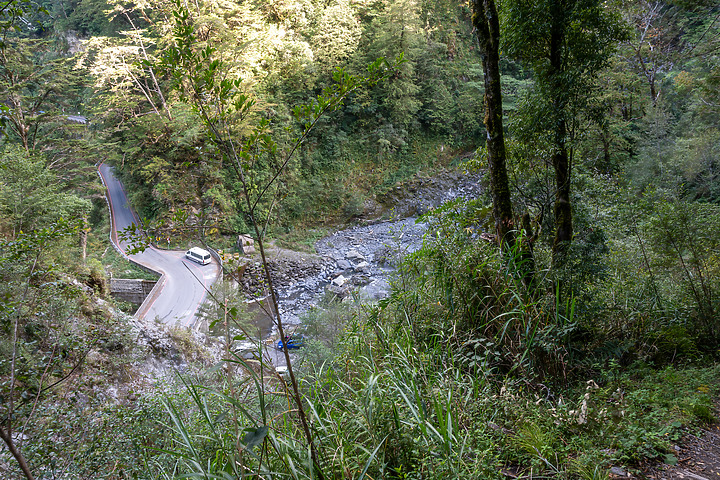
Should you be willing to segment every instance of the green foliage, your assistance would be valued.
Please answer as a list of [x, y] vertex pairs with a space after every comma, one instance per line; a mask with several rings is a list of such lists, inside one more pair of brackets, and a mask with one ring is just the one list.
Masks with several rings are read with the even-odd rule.
[[609, 342], [600, 349], [629, 361], [634, 355], [659, 363], [695, 358], [703, 352], [715, 352], [716, 324], [706, 316], [715, 309], [717, 276], [714, 257], [717, 215], [715, 206], [670, 199], [649, 191], [646, 197], [636, 204], [631, 201], [623, 204], [624, 193], [611, 194], [616, 204], [610, 204], [601, 215], [608, 240], [608, 251], [604, 257], [606, 264], [603, 275], [586, 291], [593, 300], [580, 309], [581, 314], [595, 318], [594, 327]]
[[0, 211], [2, 215], [0, 222], [0, 232], [12, 238], [24, 232], [42, 228], [62, 219], [79, 218], [86, 217], [90, 210], [90, 202], [65, 191], [59, 182], [56, 174], [46, 166], [45, 161], [38, 155], [30, 154], [19, 148], [5, 146], [0, 162], [0, 169], [3, 179], [0, 183]]
[[[314, 234], [299, 231], [364, 215], [366, 202], [414, 173], [453, 161], [483, 144], [481, 67], [465, 5], [443, 0], [408, 2], [283, 0], [271, 2], [198, 2], [174, 12], [172, 3], [44, 2], [53, 19], [24, 2], [10, 2], [0, 13], [4, 147], [0, 168], [0, 252], [1, 386], [4, 399], [11, 395], [9, 358], [16, 352], [16, 414], [32, 436], [22, 449], [43, 477], [230, 475], [314, 477], [307, 445], [282, 379], [230, 354], [223, 367], [170, 392], [164, 406], [155, 398], [107, 408], [103, 399], [67, 393], [94, 390], [103, 382], [91, 374], [126, 376], [133, 358], [117, 360], [99, 346], [85, 381], [43, 389], [76, 367], [92, 344], [128, 343], [127, 332], [90, 298], [106, 291], [105, 265], [120, 273], [131, 269], [100, 239], [105, 208], [92, 164], [101, 159], [115, 164], [142, 216], [161, 220], [155, 234], [214, 236], [248, 231], [253, 210], [289, 243], [309, 245]], [[596, 1], [573, 2], [553, 11], [558, 2], [524, 1], [505, 4], [506, 52], [519, 60], [502, 59], [504, 107], [510, 116], [508, 151], [516, 211], [530, 213], [538, 239], [521, 236], [519, 247], [533, 244], [537, 273], [531, 283], [523, 274], [522, 256], [502, 256], [486, 240], [490, 214], [484, 199], [449, 204], [429, 218], [431, 236], [402, 266], [390, 298], [365, 310], [341, 306], [311, 313], [304, 323], [308, 339], [301, 364], [303, 405], [307, 407], [326, 476], [338, 478], [494, 478], [510, 463], [533, 475], [607, 479], [609, 466], [672, 458], [669, 448], [689, 426], [712, 421], [717, 368], [694, 369], [687, 364], [716, 358], [718, 336], [718, 124], [718, 7], [712, 2], [639, 2], [621, 6], [628, 33], [614, 10]], [[562, 267], [548, 270], [556, 183], [546, 168], [559, 146], [568, 146], [573, 178], [574, 239]], [[91, 261], [76, 268], [78, 229], [62, 226], [61, 219], [89, 217]], [[91, 35], [81, 56], [70, 62], [66, 26]], [[374, 58], [404, 56], [385, 83], [373, 82], [387, 71], [365, 69]], [[187, 354], [208, 361], [186, 331], [173, 334]], [[549, 38], [560, 32], [561, 66], [553, 73]], [[67, 113], [88, 112], [89, 125], [69, 125]], [[230, 299], [230, 317], [241, 318], [240, 299]], [[558, 119], [568, 122], [568, 131], [556, 138]], [[207, 313], [211, 323], [225, 313], [217, 308]], [[248, 173], [244, 186], [232, 162]], [[164, 52], [168, 69], [157, 69]]]
[[700, 335], [707, 335], [711, 339], [717, 339], [719, 334], [715, 314], [718, 304], [717, 279], [719, 274], [713, 252], [717, 251], [717, 230], [720, 226], [720, 210], [713, 205], [689, 204], [682, 202], [667, 202], [658, 207], [655, 217], [650, 220], [648, 230], [654, 251], [664, 260], [659, 266], [672, 273], [673, 284], [682, 287], [674, 292], [683, 296], [681, 301], [676, 297], [677, 305], [693, 306], [694, 323]]
[[300, 352], [298, 366], [317, 366], [334, 361], [337, 352], [343, 341], [345, 332], [353, 317], [362, 314], [359, 299], [353, 298], [353, 303], [342, 302], [331, 293], [324, 298], [319, 307], [311, 309], [302, 317], [302, 324], [298, 329], [306, 339], [305, 346]]
[[126, 19], [120, 17], [108, 18], [108, 12], [114, 2], [105, 0], [73, 0], [69, 2], [53, 2], [52, 12], [55, 18], [55, 26], [64, 30], [76, 31], [83, 36], [113, 36], [128, 27]]
[[17, 141], [28, 151], [37, 149], [48, 144], [62, 124], [67, 122], [63, 109], [72, 106], [74, 94], [78, 93], [78, 80], [83, 79], [79, 72], [73, 72], [72, 64], [61, 54], [53, 43], [47, 40], [27, 38], [10, 37], [3, 39], [0, 45], [0, 97], [3, 101], [1, 111], [0, 132], [12, 141]]
[[388, 311], [407, 318], [417, 341], [432, 344], [437, 336], [453, 342], [463, 354], [457, 359], [466, 364], [469, 370], [480, 368], [500, 376], [517, 375], [532, 378], [551, 378], [562, 382], [567, 372], [569, 356], [568, 339], [579, 327], [574, 318], [574, 303], [558, 304], [550, 278], [538, 271], [535, 283], [526, 284], [523, 272], [525, 260], [518, 247], [525, 239], [521, 236], [509, 257], [501, 256], [494, 243], [486, 242], [481, 235], [489, 220], [490, 209], [478, 201], [452, 202], [429, 217], [431, 235], [426, 236], [423, 248], [409, 257], [402, 269], [401, 282], [387, 306]]
[[[418, 478], [499, 478], [507, 463], [529, 474], [554, 476], [575, 475], [589, 479], [606, 479], [610, 465], [630, 466], [649, 458], [671, 460], [672, 447], [686, 430], [711, 419], [711, 400], [717, 393], [718, 367], [656, 370], [642, 364], [620, 373], [616, 363], [607, 368], [605, 380], [599, 384], [592, 380], [564, 388], [500, 376], [490, 364], [466, 362], [467, 346], [457, 342], [458, 331], [438, 328], [430, 339], [415, 335], [418, 320], [448, 322], [435, 312], [412, 311], [412, 289], [406, 274], [389, 300], [360, 312], [334, 307], [307, 320], [306, 336], [310, 336], [302, 365], [302, 384], [313, 425], [322, 442], [318, 443], [325, 477]], [[241, 367], [249, 374], [242, 381], [210, 387], [207, 379], [186, 386], [195, 408], [184, 410], [167, 403], [178, 441], [170, 449], [183, 461], [178, 475], [214, 475], [232, 468], [233, 462], [253, 472], [270, 470], [296, 478], [309, 477], [307, 451], [282, 394], [270, 395], [262, 392], [282, 390], [283, 382], [251, 362], [233, 356], [221, 367], [228, 372]], [[235, 373], [227, 373], [224, 382], [237, 377]], [[484, 350], [479, 357], [495, 354]]]
[[551, 35], [557, 35], [565, 40], [560, 47], [565, 61], [563, 66], [567, 75], [561, 81], [563, 86], [546, 84], [540, 88], [567, 88], [564, 94], [570, 97], [578, 94], [582, 74], [596, 72], [605, 66], [617, 40], [621, 38], [623, 33], [618, 12], [598, 2], [590, 1], [571, 2], [562, 8], [552, 1], [548, 2], [536, 1], [510, 2], [504, 5], [504, 22], [506, 47], [510, 56], [519, 57], [532, 65], [542, 85], [546, 80], [545, 75], [553, 75], [549, 61], [552, 46], [550, 41]]
[[[99, 471], [111, 478], [144, 478], [172, 471], [174, 458], [160, 451], [172, 445], [170, 439], [171, 429], [157, 422], [164, 414], [161, 398], [155, 395], [139, 396], [126, 404], [109, 404], [105, 396], [68, 391], [63, 393], [65, 398], [40, 404], [36, 413], [42, 422], [31, 423], [25, 433], [32, 437], [32, 441], [22, 445], [34, 472], [39, 475], [49, 476], [62, 474], [81, 479], [97, 478]], [[188, 399], [178, 395], [172, 395], [175, 401], [187, 405]], [[95, 378], [95, 389], [102, 385], [101, 378]], [[90, 383], [91, 379], [89, 373], [85, 381]], [[11, 469], [11, 475], [20, 475]], [[76, 386], [85, 390], [87, 385]], [[75, 455], [68, 455], [70, 451]]]
[[[415, 355], [410, 344], [385, 343], [389, 350], [373, 351], [374, 347], [359, 338], [369, 326], [350, 320], [345, 355], [331, 368], [320, 368], [306, 376], [304, 382], [313, 425], [324, 441], [320, 444], [324, 473], [328, 477], [359, 478], [385, 476], [392, 478], [424, 478], [428, 475], [449, 475], [465, 478], [491, 478], [496, 476], [493, 468], [494, 456], [482, 439], [461, 433], [461, 426], [472, 419], [460, 409], [481, 386], [470, 379], [454, 393], [442, 394], [449, 379], [431, 369], [433, 355]], [[269, 387], [284, 389], [282, 378], [267, 377], [249, 362], [233, 357], [226, 361], [226, 368], [244, 367], [249, 376], [234, 386], [218, 390], [188, 384], [188, 394], [195, 402], [195, 410], [183, 411], [168, 401], [167, 406], [179, 440], [173, 450], [182, 460], [181, 472], [190, 475], [212, 475], [241, 465], [249, 471], [271, 471], [297, 478], [309, 477], [307, 453], [284, 399], [262, 393]], [[354, 381], [344, 382], [344, 373], [356, 374]], [[380, 330], [378, 339], [391, 340], [388, 333]], [[436, 458], [423, 455], [426, 450], [436, 452]], [[235, 449], [235, 439], [241, 439], [241, 449]], [[374, 364], [373, 358], [384, 359], [382, 364]], [[235, 396], [228, 395], [228, 388], [234, 388]], [[236, 399], [239, 395], [245, 399], [241, 405]], [[218, 417], [218, 409], [228, 413]], [[218, 422], [222, 418], [231, 422]], [[199, 419], [203, 425], [194, 424]]]
[[309, 133], [320, 121], [322, 117], [340, 108], [347, 97], [361, 87], [374, 85], [387, 76], [390, 71], [403, 63], [402, 53], [393, 66], [383, 59], [372, 62], [362, 76], [351, 75], [338, 68], [333, 74], [333, 83], [325, 87], [314, 100], [294, 107], [291, 112], [301, 128], [297, 139], [284, 144], [285, 137], [276, 135], [270, 119], [256, 117], [256, 102], [240, 77], [230, 78], [232, 64], [224, 61], [221, 52], [210, 45], [198, 48], [198, 32], [195, 20], [187, 9], [179, 4], [173, 13], [175, 20], [175, 46], [164, 51], [163, 67], [173, 78], [174, 88], [178, 90], [182, 99], [189, 103], [203, 125], [217, 163], [220, 159], [235, 177], [229, 190], [234, 190], [239, 198], [235, 205], [257, 230], [258, 237], [263, 237], [276, 214], [273, 210], [278, 206], [278, 198], [288, 194], [286, 175], [295, 169], [295, 153], [307, 139]]
[[[464, 21], [468, 11], [442, 2], [414, 5], [355, 4], [341, 1], [322, 6], [311, 2], [284, 2], [273, 6], [251, 3], [236, 6], [199, 3], [191, 14], [198, 41], [197, 48], [219, 62], [211, 65], [218, 77], [243, 79], [240, 92], [255, 103], [248, 119], [252, 124], [260, 113], [267, 118], [280, 149], [303, 128], [291, 118], [292, 105], [305, 104], [326, 86], [335, 66], [358, 78], [366, 75], [366, 65], [379, 56], [395, 57], [404, 54], [406, 61], [398, 67], [398, 74], [382, 85], [352, 92], [330, 121], [320, 120], [321, 132], [309, 134], [303, 148], [304, 162], [289, 164], [286, 192], [292, 198], [275, 210], [276, 219], [287, 225], [315, 211], [336, 222], [358, 210], [348, 195], [360, 185], [370, 186], [365, 177], [374, 168], [373, 183], [403, 178], [429, 163], [425, 158], [416, 159], [417, 152], [427, 152], [425, 145], [459, 148], [475, 144], [482, 129], [479, 112], [481, 100], [479, 59], [470, 43], [472, 35]], [[166, 20], [174, 18], [170, 3], [151, 10], [141, 3], [114, 6], [108, 14], [112, 21], [130, 24], [117, 35], [94, 37], [87, 42], [82, 64], [93, 73], [95, 94], [91, 105], [104, 130], [103, 153], [111, 156], [132, 194], [131, 200], [144, 218], [170, 217], [172, 210], [204, 210], [207, 219], [222, 231], [233, 231], [233, 225], [247, 224], [237, 190], [230, 189], [220, 198], [205, 199], [206, 191], [218, 187], [215, 181], [204, 183], [201, 178], [219, 178], [228, 186], [234, 173], [204, 156], [213, 152], [195, 114], [169, 91], [172, 84], [190, 86], [185, 79], [197, 76], [187, 64], [173, 81], [154, 67], [168, 44], [174, 44]], [[237, 137], [247, 134], [241, 118], [244, 114], [227, 109], [223, 114]], [[432, 162], [447, 162], [453, 153], [432, 155]], [[347, 179], [344, 185], [336, 185], [339, 172]], [[265, 165], [256, 172], [260, 175], [270, 165]], [[450, 18], [452, 27], [445, 25], [444, 18]], [[404, 32], [399, 42], [397, 32]]]
[[355, 16], [350, 3], [346, 0], [341, 0], [330, 4], [323, 10], [316, 27], [317, 33], [312, 37], [314, 57], [320, 69], [326, 73], [330, 73], [344, 62], [357, 49], [362, 31], [362, 27]]

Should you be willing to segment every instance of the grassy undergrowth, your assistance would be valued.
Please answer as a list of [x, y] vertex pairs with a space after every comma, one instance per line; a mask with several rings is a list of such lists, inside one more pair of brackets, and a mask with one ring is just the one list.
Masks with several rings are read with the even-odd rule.
[[[327, 305], [306, 319], [307, 348], [297, 365], [302, 374], [301, 388], [321, 462], [313, 466], [281, 378], [263, 376], [257, 366], [234, 356], [226, 360], [224, 381], [212, 387], [191, 382], [188, 388], [197, 408], [178, 412], [169, 407], [178, 434], [173, 450], [180, 461], [180, 473], [209, 478], [227, 471], [266, 477], [310, 478], [467, 479], [503, 478], [506, 473], [542, 478], [608, 479], [611, 466], [640, 470], [647, 461], [677, 462], [673, 447], [685, 433], [715, 420], [714, 404], [720, 382], [720, 367], [717, 363], [715, 329], [701, 306], [715, 305], [717, 292], [709, 287], [702, 297], [682, 297], [689, 277], [674, 276], [672, 270], [648, 272], [648, 265], [683, 263], [666, 250], [648, 250], [644, 265], [634, 266], [623, 259], [637, 257], [638, 242], [615, 241], [612, 259], [602, 258], [609, 250], [591, 245], [599, 238], [578, 239], [569, 255], [570, 270], [542, 270], [545, 255], [540, 244], [536, 249], [536, 268], [531, 282], [516, 257], [503, 255], [474, 233], [485, 208], [477, 202], [455, 202], [434, 213], [424, 247], [406, 259], [400, 268], [391, 295], [374, 306]], [[654, 282], [655, 302], [648, 303], [637, 289], [617, 287], [631, 281], [636, 285]], [[703, 258], [706, 238], [700, 234], [690, 239], [695, 258]], [[213, 462], [194, 446], [197, 442], [216, 454]], [[623, 268], [609, 274], [607, 267], [622, 260]], [[701, 271], [708, 279], [716, 277], [714, 267]], [[218, 423], [213, 419], [223, 415], [233, 421]], [[248, 373], [238, 382], [237, 369]], [[214, 428], [214, 435], [199, 434]]]
[[103, 264], [108, 272], [111, 272], [114, 277], [119, 278], [131, 279], [158, 280], [158, 276], [130, 262], [119, 254], [114, 248], [110, 248], [105, 253], [102, 259]]
[[[687, 275], [676, 276], [677, 269], [647, 271], [649, 267], [680, 262], [668, 250], [648, 248], [642, 265], [633, 265], [639, 243], [615, 240], [612, 255], [593, 264], [587, 240], [577, 240], [577, 263], [570, 272], [542, 269], [547, 254], [537, 245], [535, 276], [528, 281], [515, 257], [502, 254], [474, 233], [485, 208], [478, 204], [453, 202], [434, 214], [424, 246], [401, 263], [390, 296], [374, 305], [328, 301], [303, 320], [306, 347], [297, 354], [295, 366], [319, 462], [313, 462], [286, 379], [247, 354], [244, 337], [228, 335], [225, 360], [202, 373], [179, 374], [177, 384], [106, 409], [92, 396], [46, 406], [62, 409], [39, 425], [27, 457], [50, 473], [54, 438], [70, 438], [79, 417], [95, 416], [87, 437], [92, 442], [74, 464], [62, 463], [79, 478], [90, 478], [101, 469], [105, 478], [171, 478], [494, 479], [513, 475], [537, 478], [606, 479], [612, 465], [639, 472], [648, 461], [677, 463], [674, 447], [683, 435], [716, 420], [720, 380], [715, 326], [706, 313], [717, 305], [716, 270], [711, 262], [701, 271], [709, 287], [693, 297], [685, 282], [697, 280], [694, 263], [686, 263]], [[697, 229], [691, 253], [698, 259], [715, 244]], [[110, 373], [120, 371], [102, 349], [90, 360]], [[242, 309], [228, 308], [227, 319], [238, 322]], [[673, 226], [648, 224], [649, 233]], [[210, 315], [225, 319], [225, 308], [218, 308]], [[184, 335], [187, 350], [196, 348], [189, 336]], [[668, 239], [657, 235], [650, 248]]]
[[[320, 453], [324, 478], [362, 478], [413, 479], [458, 478], [481, 479], [504, 478], [506, 472], [538, 478], [607, 478], [611, 465], [638, 470], [648, 460], [676, 463], [673, 447], [683, 434], [714, 420], [712, 401], [719, 394], [720, 366], [667, 366], [658, 368], [639, 362], [625, 369], [611, 363], [592, 377], [555, 387], [519, 376], [502, 376], [480, 364], [469, 365], [466, 349], [438, 336], [434, 342], [416, 340], [409, 325], [396, 317], [388, 304], [366, 310], [341, 303], [315, 313], [307, 332], [319, 334], [307, 345], [299, 364], [303, 373], [301, 383]], [[282, 380], [259, 370], [254, 362], [231, 356], [222, 369], [201, 378], [186, 378], [186, 394], [179, 409], [180, 396], [165, 401], [175, 434], [167, 448], [179, 460], [179, 472], [203, 478], [240, 471], [263, 478], [319, 478], [310, 464], [293, 409], [289, 409]], [[322, 334], [339, 329], [344, 331], [338, 338]]]
[[283, 234], [275, 234], [274, 242], [277, 246], [291, 250], [309, 253], [315, 253], [315, 243], [322, 238], [330, 234], [330, 229], [321, 227], [317, 228], [304, 228], [300, 227], [291, 229]]
[[343, 351], [328, 368], [307, 377], [312, 382], [313, 402], [321, 407], [326, 416], [338, 419], [342, 430], [361, 423], [364, 434], [376, 441], [386, 438], [379, 453], [380, 478], [502, 478], [501, 472], [510, 468], [529, 475], [577, 478], [604, 478], [612, 465], [635, 469], [648, 459], [674, 463], [673, 447], [684, 433], [714, 420], [713, 399], [717, 397], [720, 380], [720, 366], [668, 366], [658, 369], [640, 362], [622, 370], [615, 363], [591, 377], [556, 388], [518, 376], [500, 376], [480, 364], [468, 365], [466, 351], [438, 337], [436, 343], [416, 342], [409, 333], [412, 325], [391, 324], [374, 314], [362, 319], [356, 316], [349, 320]]

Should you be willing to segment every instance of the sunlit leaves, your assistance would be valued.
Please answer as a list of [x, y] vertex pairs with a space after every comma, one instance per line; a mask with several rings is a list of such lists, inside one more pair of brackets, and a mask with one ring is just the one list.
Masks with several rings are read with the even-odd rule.
[[318, 23], [317, 34], [312, 38], [315, 55], [315, 62], [323, 69], [330, 69], [340, 66], [341, 62], [354, 53], [358, 47], [362, 31], [362, 27], [349, 4], [348, 0], [339, 0], [324, 10]]
[[233, 77], [231, 65], [227, 63], [213, 46], [199, 43], [196, 21], [179, 1], [173, 13], [175, 24], [173, 35], [176, 43], [166, 50], [161, 67], [172, 76], [176, 88], [184, 100], [191, 104], [198, 114], [206, 129], [207, 135], [224, 160], [235, 168], [243, 188], [249, 215], [254, 216], [261, 202], [270, 202], [270, 210], [275, 203], [273, 199], [282, 183], [277, 180], [289, 163], [295, 150], [304, 140], [307, 134], [322, 116], [338, 108], [349, 93], [364, 85], [373, 85], [402, 63], [402, 56], [392, 66], [382, 58], [370, 65], [365, 76], [355, 77], [339, 69], [333, 75], [334, 83], [324, 89], [315, 101], [294, 108], [295, 117], [302, 125], [302, 133], [285, 151], [276, 143], [270, 121], [261, 117], [252, 119], [255, 102], [240, 77]]
[[387, 76], [389, 72], [405, 61], [402, 52], [393, 65], [383, 58], [379, 58], [367, 67], [367, 74], [364, 78], [351, 75], [342, 69], [336, 69], [333, 74], [334, 83], [323, 89], [322, 93], [310, 103], [296, 106], [293, 110], [294, 115], [308, 130], [318, 118], [326, 112], [334, 110], [341, 106], [348, 93], [356, 89], [360, 86], [372, 86]]
[[0, 101], [4, 104], [2, 132], [14, 141], [19, 141], [27, 151], [34, 149], [40, 144], [48, 141], [48, 136], [54, 129], [53, 122], [62, 121], [61, 109], [72, 96], [73, 92], [81, 76], [71, 70], [70, 64], [55, 51], [51, 41], [13, 37], [5, 39], [0, 57]]

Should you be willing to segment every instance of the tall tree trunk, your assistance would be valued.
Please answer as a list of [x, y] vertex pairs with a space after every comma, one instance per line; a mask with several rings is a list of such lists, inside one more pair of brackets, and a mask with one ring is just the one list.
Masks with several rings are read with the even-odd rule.
[[[553, 246], [553, 262], [562, 261], [562, 256], [572, 240], [573, 234], [573, 226], [571, 205], [570, 198], [571, 184], [570, 180], [571, 174], [571, 168], [567, 149], [563, 142], [561, 146], [557, 145], [561, 149], [552, 155], [552, 161], [555, 172], [556, 188], [556, 197], [554, 206], [555, 226], [555, 234]], [[563, 127], [558, 127], [559, 132]]]
[[493, 205], [493, 214], [498, 242], [504, 248], [512, 246], [515, 240], [513, 214], [506, 165], [506, 154], [502, 118], [503, 114], [499, 60], [499, 50], [500, 30], [497, 9], [494, 0], [472, 0], [473, 12], [472, 21], [479, 42], [484, 72], [484, 84], [485, 88], [484, 101], [485, 112], [484, 121], [487, 134], [487, 146], [491, 193]]
[[567, 134], [567, 123], [566, 119], [568, 104], [563, 85], [563, 78], [564, 70], [562, 50], [564, 40], [565, 22], [562, 1], [555, 1], [553, 5], [553, 26], [551, 33], [549, 57], [550, 61], [553, 103], [555, 119], [554, 150], [551, 158], [553, 167], [555, 172], [556, 196], [554, 207], [555, 225], [555, 234], [553, 246], [553, 264], [562, 263], [564, 254], [572, 239], [573, 234], [572, 213], [570, 198], [571, 176], [571, 165], [566, 144]]

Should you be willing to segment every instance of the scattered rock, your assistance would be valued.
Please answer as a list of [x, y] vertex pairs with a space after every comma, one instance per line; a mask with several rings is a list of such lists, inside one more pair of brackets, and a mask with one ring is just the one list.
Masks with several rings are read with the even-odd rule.
[[101, 367], [106, 364], [108, 360], [107, 356], [103, 354], [96, 350], [92, 350], [86, 355], [85, 360], [86, 364], [93, 367]]
[[395, 264], [395, 259], [391, 250], [388, 246], [383, 245], [376, 251], [375, 255], [375, 259], [378, 264], [382, 266], [391, 266]]
[[[274, 285], [280, 289], [288, 287], [306, 278], [316, 276], [322, 273], [326, 261], [319, 257], [282, 250], [280, 254], [276, 254], [268, 262], [271, 277]], [[254, 294], [267, 294], [265, 272], [261, 262], [249, 262], [246, 267], [240, 279], [245, 291]]]
[[335, 294], [337, 298], [344, 299], [349, 295], [350, 291], [349, 285], [338, 286], [333, 284], [327, 285], [327, 291]]
[[[296, 263], [289, 259], [298, 258], [300, 254], [293, 252], [289, 255], [271, 255], [270, 268], [281, 299], [278, 306], [285, 323], [292, 325], [299, 324], [304, 313], [318, 304], [326, 292], [342, 299], [347, 299], [352, 291], [353, 296], [368, 301], [376, 301], [386, 296], [390, 290], [389, 277], [404, 256], [419, 249], [422, 245], [427, 226], [409, 215], [423, 213], [457, 197], [476, 197], [481, 191], [480, 181], [481, 174], [467, 175], [459, 171], [447, 170], [432, 178], [417, 177], [397, 186], [386, 194], [366, 203], [365, 213], [381, 205], [386, 219], [370, 218], [361, 218], [358, 225], [339, 231], [318, 241], [315, 246], [319, 255]], [[243, 278], [243, 284], [260, 293], [265, 287], [258, 267], [249, 267]], [[255, 277], [259, 277], [259, 281], [249, 281]]]
[[343, 259], [337, 261], [337, 265], [338, 269], [343, 270], [343, 271], [351, 269], [352, 267], [351, 263], [347, 260]]
[[614, 476], [616, 478], [627, 478], [628, 474], [621, 468], [616, 466], [612, 466], [610, 470], [610, 474]]
[[370, 271], [370, 265], [367, 261], [363, 261], [358, 264], [354, 268], [356, 272], [365, 273], [369, 273]]
[[482, 190], [481, 181], [482, 173], [467, 174], [457, 170], [445, 170], [437, 173], [432, 177], [416, 176], [397, 185], [385, 193], [377, 196], [377, 200], [382, 206], [386, 215], [390, 212], [397, 218], [402, 218], [422, 215], [451, 199], [459, 197], [478, 197]]
[[103, 349], [108, 352], [115, 352], [122, 353], [125, 349], [125, 345], [121, 341], [117, 340], [106, 340], [102, 342]]
[[[673, 447], [673, 453], [677, 458], [677, 465], [659, 464], [652, 466], [643, 472], [646, 477], [670, 480], [682, 479], [699, 480], [720, 480], [720, 425], [715, 424], [710, 426], [701, 434], [697, 436], [689, 433], [684, 436], [680, 444]], [[716, 405], [716, 409], [720, 409], [720, 402]]]
[[491, 421], [487, 423], [487, 426], [491, 429], [502, 434], [510, 436], [514, 435], [514, 432]]
[[134, 332], [137, 336], [137, 341], [140, 346], [147, 346], [156, 355], [160, 357], [165, 357], [176, 354], [176, 350], [165, 327], [150, 321], [140, 320], [135, 317], [128, 317], [128, 320]]
[[363, 217], [368, 218], [373, 218], [382, 215], [383, 210], [383, 206], [374, 198], [370, 198], [365, 201], [363, 208]]
[[356, 286], [360, 286], [369, 284], [371, 281], [370, 275], [362, 274], [361, 275], [357, 275], [353, 276], [351, 280], [352, 284]]
[[251, 236], [245, 235], [238, 235], [238, 237], [236, 245], [238, 249], [245, 255], [251, 255], [255, 253], [254, 241]]
[[345, 254], [345, 258], [352, 261], [359, 261], [361, 262], [365, 260], [365, 257], [356, 250], [355, 249], [351, 249]]

